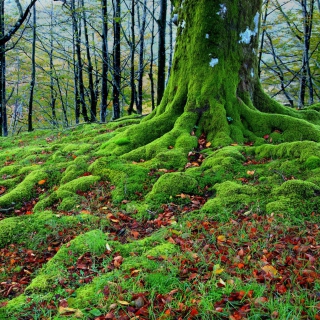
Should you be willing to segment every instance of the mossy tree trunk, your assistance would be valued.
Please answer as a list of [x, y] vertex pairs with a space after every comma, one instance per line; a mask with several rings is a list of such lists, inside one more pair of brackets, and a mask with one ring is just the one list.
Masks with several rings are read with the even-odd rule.
[[184, 151], [195, 143], [189, 135], [197, 128], [197, 134], [206, 133], [213, 146], [222, 146], [237, 142], [253, 141], [257, 143], [264, 143], [263, 136], [275, 130], [281, 133], [283, 141], [291, 141], [304, 139], [319, 140], [319, 116], [317, 111], [298, 111], [286, 108], [272, 100], [263, 91], [259, 82], [257, 57], [258, 45], [258, 35], [262, 0], [227, 0], [223, 2], [215, 0], [173, 0], [179, 19], [176, 45], [171, 77], [160, 105], [137, 126], [128, 129], [121, 135], [129, 139], [130, 143], [116, 147], [112, 153], [125, 154], [125, 158], [138, 160], [139, 158], [150, 159], [170, 146]]

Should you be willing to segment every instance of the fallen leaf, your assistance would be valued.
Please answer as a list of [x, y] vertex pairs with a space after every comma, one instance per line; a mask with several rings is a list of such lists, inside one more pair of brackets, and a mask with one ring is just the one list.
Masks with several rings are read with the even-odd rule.
[[4, 193], [5, 193], [6, 189], [6, 187], [2, 186], [0, 186], [0, 195]]
[[126, 306], [130, 305], [130, 303], [126, 301], [121, 300], [117, 300], [118, 303], [122, 305]]
[[215, 264], [217, 265], [214, 265], [213, 273], [214, 275], [221, 274], [224, 270], [225, 269], [221, 268], [219, 264]]
[[274, 267], [270, 265], [265, 265], [267, 266], [262, 267], [262, 270], [266, 272], [266, 273], [270, 273], [272, 276], [276, 276], [278, 272]]
[[44, 179], [37, 182], [39, 183], [37, 184], [42, 185], [46, 183], [46, 180]]
[[226, 242], [226, 237], [223, 235], [219, 235], [217, 238], [218, 241], [221, 242]]
[[83, 316], [83, 312], [82, 314], [81, 310], [77, 309], [63, 307], [59, 307], [58, 312], [62, 315], [73, 315], [71, 316], [78, 318], [82, 318]]
[[247, 173], [249, 175], [254, 175], [255, 173], [254, 169], [253, 171], [248, 170]]

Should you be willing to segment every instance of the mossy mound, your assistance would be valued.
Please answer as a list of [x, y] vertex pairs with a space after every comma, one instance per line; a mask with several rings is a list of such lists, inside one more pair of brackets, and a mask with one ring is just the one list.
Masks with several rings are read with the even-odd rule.
[[35, 192], [35, 188], [41, 180], [45, 180], [49, 177], [46, 172], [42, 170], [35, 170], [26, 176], [23, 181], [14, 188], [7, 193], [0, 197], [0, 207], [4, 208], [9, 207], [16, 204], [20, 204], [23, 201], [27, 201], [31, 199]]
[[146, 197], [146, 202], [151, 203], [159, 203], [157, 204], [165, 203], [172, 200], [173, 197], [182, 193], [185, 194], [196, 194], [198, 191], [197, 186], [198, 188], [198, 183], [196, 179], [186, 173], [178, 172], [174, 172], [172, 173], [168, 173], [161, 176], [153, 186], [152, 190]]
[[224, 213], [226, 210], [230, 210], [239, 209], [245, 207], [254, 202], [257, 198], [257, 189], [252, 186], [244, 185], [231, 181], [224, 181], [226, 182], [216, 184], [213, 188], [216, 192], [215, 198], [209, 200], [202, 208], [200, 213], [206, 213], [216, 219], [221, 220], [225, 220]]

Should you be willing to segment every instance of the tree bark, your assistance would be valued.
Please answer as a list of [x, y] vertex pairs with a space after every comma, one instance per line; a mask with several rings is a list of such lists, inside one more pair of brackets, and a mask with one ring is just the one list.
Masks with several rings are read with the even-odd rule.
[[85, 42], [87, 58], [88, 68], [89, 91], [90, 93], [90, 121], [92, 122], [96, 121], [97, 109], [97, 98], [95, 94], [95, 91], [93, 77], [93, 68], [90, 50], [89, 37], [88, 33], [87, 20], [84, 2], [84, 0], [81, 0], [82, 14], [83, 23], [84, 29]]
[[165, 80], [166, 58], [166, 26], [167, 20], [166, 22], [167, 10], [167, 0], [161, 0], [160, 3], [160, 16], [158, 22], [159, 35], [158, 46], [158, 73], [157, 96], [157, 104], [158, 106], [161, 102], [165, 88]]
[[138, 88], [138, 99], [137, 112], [138, 114], [142, 114], [143, 93], [143, 87], [144, 65], [144, 58], [145, 42], [144, 40], [145, 36], [146, 20], [147, 6], [147, 2], [148, 1], [144, 0], [143, 6], [143, 10], [142, 21], [140, 29], [140, 38], [139, 59], [139, 67]]
[[36, 14], [36, 7], [34, 4], [33, 9], [33, 20], [32, 29], [33, 33], [32, 44], [32, 51], [31, 66], [32, 70], [31, 73], [30, 92], [28, 108], [28, 130], [29, 132], [33, 131], [33, 124], [32, 120], [33, 112], [33, 101], [35, 84], [36, 70], [35, 52], [36, 50], [36, 21], [37, 23]]
[[[6, 72], [5, 49], [5, 42], [1, 43], [0, 44], [0, 135], [7, 136], [8, 134], [7, 125], [6, 102]], [[5, 32], [4, 11], [4, 1], [0, 1], [0, 36], [3, 37]]]
[[108, 43], [108, 19], [107, 4], [107, 0], [101, 0], [102, 12], [101, 10], [102, 18], [102, 74], [101, 97], [101, 105], [100, 118], [101, 122], [105, 122], [106, 120], [107, 109], [108, 89], [108, 80], [109, 66]]
[[135, 5], [135, 0], [131, 0], [131, 33], [130, 54], [130, 79], [131, 95], [130, 104], [128, 110], [128, 114], [131, 115], [133, 111], [135, 100], [136, 91], [135, 86], [135, 50], [136, 46], [135, 41], [135, 9], [136, 3]]
[[179, 16], [176, 46], [171, 76], [160, 105], [137, 126], [130, 127], [115, 138], [126, 138], [131, 142], [120, 146], [111, 141], [107, 148], [112, 148], [112, 153], [130, 161], [150, 160], [154, 158], [162, 165], [169, 155], [184, 155], [197, 146], [197, 136], [205, 133], [212, 146], [219, 147], [237, 143], [265, 143], [264, 136], [276, 130], [281, 132], [282, 141], [292, 141], [306, 139], [319, 142], [320, 132], [310, 121], [312, 114], [318, 120], [313, 111], [299, 111], [284, 107], [273, 100], [263, 92], [259, 81], [257, 56], [259, 23], [262, 4], [262, 0], [229, 0], [224, 2], [209, 0], [175, 0], [174, 4]]
[[120, 98], [121, 76], [121, 53], [120, 40], [121, 20], [120, 22], [121, 16], [121, 9], [120, 0], [115, 0], [114, 7], [114, 35], [113, 58], [113, 119], [117, 119], [120, 118]]

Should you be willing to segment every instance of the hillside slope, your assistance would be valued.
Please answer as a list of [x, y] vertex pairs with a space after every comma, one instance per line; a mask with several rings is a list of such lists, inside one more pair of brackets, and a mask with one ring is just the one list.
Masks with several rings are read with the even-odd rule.
[[131, 161], [110, 151], [109, 138], [115, 147], [135, 142], [115, 137], [127, 126], [135, 127], [140, 118], [128, 118], [108, 125], [90, 124], [63, 131], [38, 131], [11, 138], [0, 138], [0, 319], [262, 319], [312, 319], [320, 319], [320, 246], [319, 241], [320, 143], [308, 141], [282, 143], [281, 131], [266, 132], [263, 144], [259, 146], [234, 144], [223, 148], [213, 148], [204, 135], [197, 137], [192, 133], [181, 144], [187, 152], [183, 154], [168, 142], [167, 152], [159, 153], [152, 160], [140, 159]]

